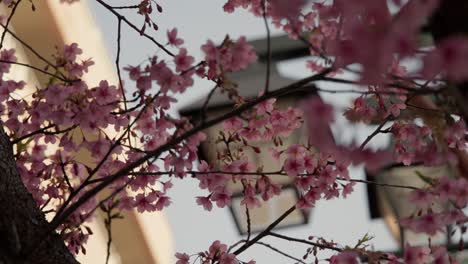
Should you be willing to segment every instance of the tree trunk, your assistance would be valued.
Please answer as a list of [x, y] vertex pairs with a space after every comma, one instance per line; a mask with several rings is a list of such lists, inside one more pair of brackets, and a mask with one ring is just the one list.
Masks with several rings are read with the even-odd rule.
[[32, 196], [23, 184], [17, 169], [10, 140], [0, 125], [0, 264], [9, 264], [32, 263], [36, 264], [45, 263], [56, 264], [78, 263], [66, 247], [64, 242], [58, 234], [54, 233], [47, 235], [49, 224], [46, 220], [44, 215], [37, 206]]

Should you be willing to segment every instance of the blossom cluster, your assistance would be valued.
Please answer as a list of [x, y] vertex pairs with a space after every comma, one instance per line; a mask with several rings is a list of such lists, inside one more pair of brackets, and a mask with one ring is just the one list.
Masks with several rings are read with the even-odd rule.
[[[468, 203], [468, 181], [464, 178], [455, 179], [445, 176], [429, 187], [425, 189], [420, 189], [413, 191], [410, 195], [410, 201], [420, 208], [420, 212], [408, 218], [400, 220], [401, 225], [417, 233], [426, 233], [432, 235], [442, 231], [447, 225], [458, 224], [462, 224], [468, 221], [468, 216], [463, 213], [462, 209], [466, 207]], [[444, 210], [440, 211], [433, 210], [432, 207], [437, 204], [443, 206]]]
[[[218, 239], [212, 243], [212, 244], [207, 251], [200, 252], [196, 255], [197, 259], [200, 258], [200, 263], [209, 263], [232, 264], [241, 264], [239, 263], [255, 264], [255, 261], [244, 262], [237, 259], [235, 254], [229, 252], [228, 245], [221, 243]], [[191, 256], [185, 253], [176, 253], [177, 260], [176, 264], [187, 264], [191, 263], [190, 260]]]
[[[257, 54], [245, 37], [233, 39], [228, 36], [218, 45], [211, 39], [201, 46], [205, 59], [197, 64], [176, 27], [166, 32], [165, 46], [151, 38], [166, 53], [153, 56], [143, 63], [124, 67], [130, 78], [130, 83], [112, 84], [105, 80], [93, 84], [83, 81], [94, 61], [83, 58], [84, 53], [76, 42], [59, 48], [46, 68], [37, 70], [49, 77], [47, 82], [33, 87], [21, 80], [10, 79], [13, 64], [18, 64], [14, 49], [0, 49], [0, 119], [14, 146], [14, 154], [22, 180], [39, 207], [46, 213], [58, 217], [97, 186], [107, 183], [111, 194], [104, 201], [95, 196], [87, 199], [56, 228], [73, 253], [85, 252], [84, 245], [93, 232], [86, 225], [98, 208], [117, 211], [134, 209], [142, 213], [162, 210], [171, 204], [170, 190], [175, 181], [193, 176], [207, 195], [196, 197], [196, 203], [211, 212], [214, 204], [221, 208], [230, 205], [232, 196], [229, 184], [241, 184], [243, 188], [242, 206], [254, 208], [280, 194], [283, 186], [276, 179], [281, 176], [293, 183], [301, 195], [295, 207], [300, 209], [314, 207], [318, 200], [349, 196], [357, 181], [349, 175], [348, 166], [364, 163], [368, 169], [377, 169], [390, 160], [387, 151], [373, 151], [361, 146], [338, 146], [328, 128], [335, 120], [334, 108], [316, 96], [309, 97], [300, 107], [281, 107], [267, 90], [256, 98], [245, 98], [229, 78], [230, 73], [244, 70], [257, 61]], [[342, 81], [367, 87], [344, 114], [350, 121], [382, 124], [376, 133], [390, 133], [393, 137], [394, 160], [408, 165], [421, 162], [425, 165], [456, 164], [456, 152], [466, 152], [466, 126], [462, 111], [451, 111], [453, 96], [443, 90], [445, 84], [456, 85], [468, 79], [468, 37], [452, 36], [437, 42], [431, 50], [418, 47], [418, 34], [439, 4], [438, 0], [419, 1], [351, 0], [317, 1], [293, 0], [227, 0], [223, 9], [229, 13], [243, 7], [257, 16], [263, 16], [294, 39], [298, 39], [308, 45], [311, 54], [321, 58], [308, 60], [307, 67], [312, 71], [337, 73], [345, 70], [358, 73], [359, 81]], [[169, 114], [179, 96], [190, 88], [197, 77], [213, 81], [222, 92], [227, 92], [235, 107], [258, 100], [251, 108], [225, 120], [217, 137], [217, 164], [200, 161], [195, 171], [199, 146], [207, 137], [202, 131], [207, 123], [193, 124], [186, 118], [176, 118]], [[401, 225], [414, 231], [434, 235], [447, 225], [464, 225], [468, 219], [462, 210], [468, 204], [468, 180], [442, 177], [427, 188], [412, 191], [411, 201], [422, 209], [414, 215], [400, 221]], [[405, 263], [455, 263], [443, 247], [414, 247], [407, 244], [404, 257]], [[196, 254], [201, 263], [243, 264], [227, 245], [216, 240], [207, 251]], [[421, 114], [411, 109], [411, 99], [424, 93], [438, 93], [435, 102], [446, 102], [449, 106], [431, 110], [433, 114]], [[135, 9], [145, 20], [139, 34], [145, 35], [146, 26], [159, 27], [153, 22], [154, 10], [164, 11], [158, 1], [141, 0]], [[268, 151], [278, 170], [270, 171], [248, 157], [262, 153], [265, 141], [274, 143]], [[328, 259], [330, 263], [358, 263], [359, 250], [344, 250]], [[310, 134], [306, 142], [283, 143], [304, 125]], [[406, 58], [421, 61], [421, 67], [411, 72], [401, 65]], [[177, 253], [177, 264], [188, 264], [192, 256]], [[447, 211], [435, 211], [434, 203], [450, 204]], [[326, 81], [340, 81], [329, 74], [319, 75]], [[387, 261], [397, 263], [398, 259], [388, 254]], [[12, 7], [17, 2], [9, 0], [0, 1]], [[76, 0], [61, 0], [70, 4]], [[396, 8], [392, 12], [389, 2]]]
[[228, 35], [220, 46], [216, 46], [212, 40], [208, 40], [206, 44], [202, 45], [202, 50], [205, 54], [205, 61], [207, 69], [203, 68], [200, 69], [200, 73], [206, 72], [206, 76], [210, 79], [216, 79], [224, 76], [226, 73], [239, 71], [245, 69], [249, 65], [256, 61], [257, 57], [253, 47], [247, 42], [245, 37], [241, 37], [235, 41], [231, 40]]
[[[445, 247], [435, 247], [431, 248], [422, 246], [412, 246], [406, 243], [405, 247], [405, 251], [403, 259], [405, 264], [422, 264], [431, 263], [450, 264], [454, 264], [459, 263], [455, 258], [449, 255]], [[389, 263], [400, 263], [396, 260], [394, 260]]]
[[[15, 151], [18, 169], [25, 185], [41, 208], [47, 207], [48, 213], [60, 213], [66, 205], [75, 202], [85, 193], [92, 188], [92, 181], [106, 178], [124, 167], [129, 163], [136, 161], [167, 142], [174, 136], [180, 135], [192, 127], [186, 120], [170, 118], [165, 111], [176, 101], [173, 97], [174, 93], [182, 92], [193, 83], [192, 77], [193, 71], [185, 72], [194, 60], [183, 47], [178, 55], [174, 57], [175, 69], [168, 67], [165, 62], [154, 57], [142, 72], [138, 67], [130, 67], [130, 78], [136, 81], [136, 85], [139, 90], [132, 102], [127, 102], [122, 93], [123, 87], [114, 86], [104, 80], [94, 87], [81, 80], [93, 63], [90, 59], [81, 60], [83, 52], [75, 42], [62, 48], [55, 56], [54, 64], [48, 67], [55, 69], [55, 74], [51, 74], [47, 84], [33, 89], [32, 93], [23, 96], [26, 83], [9, 79], [9, 74], [12, 63], [16, 62], [15, 51], [11, 49], [5, 49], [0, 52], [0, 57], [4, 62], [0, 64], [1, 89], [0, 106], [2, 123], [16, 146]], [[137, 208], [138, 212], [160, 210], [171, 204], [166, 192], [172, 185], [169, 180], [160, 180], [160, 175], [151, 175], [160, 169], [152, 164], [146, 163], [137, 167], [128, 175], [114, 182], [110, 187], [117, 191], [111, 201], [120, 200], [118, 208], [123, 209]], [[93, 197], [72, 214], [58, 229], [72, 252], [85, 251], [83, 246], [91, 232], [81, 224], [91, 219], [99, 205], [97, 197]], [[191, 162], [181, 162], [190, 168], [192, 162], [197, 159], [196, 150], [200, 141], [204, 139], [203, 134], [199, 133], [177, 145], [170, 154], [159, 158], [165, 159], [166, 169], [185, 170], [179, 166], [180, 161], [188, 158]], [[149, 92], [154, 81], [159, 84], [160, 92], [153, 94]], [[117, 192], [123, 187], [134, 193]], [[181, 44], [180, 40], [175, 35], [176, 43]]]
[[[197, 197], [197, 203], [207, 210], [211, 210], [215, 201], [218, 207], [228, 206], [232, 194], [226, 186], [231, 182], [242, 182], [244, 189], [244, 197], [240, 204], [249, 207], [258, 207], [262, 205], [260, 199], [267, 201], [272, 197], [280, 194], [282, 185], [274, 180], [275, 176], [290, 177], [302, 194], [297, 206], [301, 208], [308, 208], [314, 206], [315, 202], [322, 198], [329, 199], [340, 196], [340, 189], [344, 197], [353, 191], [353, 183], [341, 183], [337, 182], [350, 180], [347, 168], [349, 163], [336, 160], [330, 153], [320, 152], [315, 146], [298, 144], [283, 146], [283, 138], [290, 136], [292, 132], [302, 126], [302, 112], [293, 108], [281, 110], [274, 99], [269, 99], [259, 104], [243, 117], [251, 121], [247, 122], [237, 116], [223, 122], [223, 130], [219, 133], [217, 155], [219, 162], [215, 167], [204, 162], [199, 165], [196, 177], [200, 182], [200, 188], [209, 190], [210, 194], [205, 197]], [[264, 164], [255, 164], [245, 153], [250, 150], [258, 155], [263, 150], [256, 145], [264, 140], [274, 141], [275, 146], [269, 149], [273, 162], [282, 164], [281, 170], [274, 172], [265, 172], [260, 169]], [[321, 115], [324, 119], [327, 115]], [[222, 171], [217, 173], [216, 169]]]

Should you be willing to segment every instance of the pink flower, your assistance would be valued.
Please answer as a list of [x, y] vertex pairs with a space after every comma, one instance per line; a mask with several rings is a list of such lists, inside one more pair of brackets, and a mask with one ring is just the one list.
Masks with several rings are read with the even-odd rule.
[[208, 211], [211, 211], [213, 206], [211, 201], [209, 197], [198, 196], [197, 198], [196, 196], [196, 203], [199, 205], [203, 206], [204, 209]]
[[79, 48], [77, 43], [73, 43], [69, 45], [64, 45], [64, 53], [63, 51], [64, 58], [71, 62], [76, 60], [76, 56], [82, 54], [82, 50]]
[[336, 178], [336, 171], [332, 171], [334, 170], [329, 166], [326, 167], [320, 171], [319, 176], [318, 175], [319, 180], [327, 184], [331, 184], [335, 182]]
[[[17, 60], [16, 56], [14, 56], [15, 52], [15, 49], [4, 49], [0, 51], [0, 59], [4, 61], [14, 62], [18, 61]], [[0, 63], [0, 79], [3, 75], [3, 73], [8, 73], [11, 66], [11, 64], [9, 63]]]
[[136, 206], [138, 212], [142, 213], [146, 211], [152, 212], [153, 210], [154, 212], [154, 206], [152, 203], [155, 201], [156, 197], [155, 195], [147, 196], [144, 195], [146, 194], [140, 193], [135, 197], [135, 201], [134, 205]]
[[218, 47], [210, 40], [200, 48], [205, 54], [205, 60], [209, 68], [207, 76], [211, 79], [221, 74], [222, 71], [229, 72], [235, 72], [246, 68], [250, 64], [256, 61], [257, 57], [253, 48], [247, 41], [245, 37], [241, 37], [235, 42], [229, 39], [226, 39], [221, 47]]
[[254, 49], [252, 45], [248, 43], [245, 37], [241, 35], [234, 44], [231, 49], [232, 55], [231, 60], [229, 65], [223, 65], [228, 67], [233, 71], [238, 71], [244, 69], [249, 65], [257, 60], [257, 56]]
[[217, 48], [213, 41], [209, 40], [208, 39], [207, 43], [201, 46], [202, 51], [204, 52], [207, 60], [217, 60], [218, 53]]
[[406, 104], [402, 103], [393, 103], [395, 104], [391, 104], [390, 108], [387, 111], [387, 116], [391, 114], [394, 117], [398, 117], [400, 115], [400, 111], [404, 109], [406, 109]]
[[139, 90], [144, 92], [145, 91], [150, 90], [152, 85], [151, 80], [152, 79], [148, 76], [142, 76], [138, 78], [137, 83], [136, 85]]
[[297, 205], [296, 203], [297, 208], [304, 209], [308, 209], [314, 206], [314, 203], [310, 201], [304, 197], [301, 197], [297, 203]]
[[466, 207], [466, 206], [468, 202], [468, 180], [464, 179], [465, 178], [461, 178], [457, 180], [456, 185], [455, 191], [452, 195], [454, 200], [456, 203], [458, 207], [462, 208]]
[[356, 183], [354, 182], [352, 182], [347, 184], [343, 187], [342, 191], [342, 195], [344, 199], [345, 198], [349, 195], [354, 191], [354, 188], [353, 188]]
[[337, 255], [332, 256], [330, 259], [330, 264], [357, 264], [359, 263], [358, 259], [358, 255], [355, 252], [345, 251], [343, 252], [342, 252]]
[[443, 176], [439, 181], [435, 187], [435, 190], [439, 196], [442, 201], [446, 201], [455, 191], [456, 185], [456, 181], [452, 179], [447, 176]]
[[455, 209], [450, 211], [442, 213], [443, 221], [446, 224], [456, 223], [461, 222], [459, 223], [467, 222], [468, 220], [468, 216], [463, 213], [464, 212], [458, 209]]
[[284, 170], [289, 176], [294, 177], [301, 173], [303, 173], [305, 168], [304, 167], [304, 160], [301, 158], [287, 158], [284, 164]]
[[305, 155], [303, 159], [304, 161], [304, 166], [306, 171], [310, 173], [314, 172], [318, 165], [318, 160], [316, 156]]
[[437, 49], [425, 57], [424, 62], [423, 75], [428, 78], [431, 79], [439, 73], [443, 71], [450, 80], [457, 81], [466, 80], [468, 77], [468, 38], [463, 36], [454, 36], [442, 40]]
[[109, 86], [108, 82], [104, 80], [100, 82], [98, 87], [94, 88], [93, 93], [94, 97], [95, 96], [96, 100], [99, 104], [104, 105], [108, 104], [112, 102], [116, 102], [118, 99], [118, 91], [116, 87], [114, 86]]
[[223, 244], [218, 240], [215, 240], [209, 248], [208, 253], [209, 251], [209, 256], [212, 260], [215, 256], [219, 256], [224, 255], [227, 250], [227, 245]]
[[236, 132], [237, 131], [243, 127], [243, 120], [237, 117], [233, 117], [233, 118], [228, 119], [223, 122], [223, 128], [224, 130], [232, 132]]
[[194, 61], [194, 58], [191, 56], [187, 55], [187, 51], [184, 47], [179, 50], [179, 54], [178, 54], [174, 57], [174, 61], [176, 65], [176, 70], [177, 72], [181, 72], [186, 70], [190, 68]]
[[284, 0], [271, 0], [270, 3], [271, 4], [272, 16], [289, 19], [295, 20], [300, 13], [300, 11], [303, 5], [304, 5], [306, 1], [302, 0], [282, 1]]
[[238, 261], [236, 259], [236, 255], [232, 254], [222, 254], [219, 261], [220, 264], [238, 264]]
[[264, 201], [268, 201], [271, 198], [280, 194], [281, 192], [281, 185], [273, 183], [270, 180], [266, 188], [263, 192], [262, 194], [262, 198]]
[[224, 187], [218, 187], [212, 194], [211, 198], [210, 199], [215, 202], [218, 207], [223, 208], [230, 203], [231, 197], [231, 193]]
[[244, 198], [241, 202], [240, 204], [243, 205], [248, 206], [246, 207], [251, 208], [260, 207], [261, 205], [260, 201], [255, 196], [255, 190], [251, 185], [247, 185], [244, 192]]
[[173, 103], [177, 102], [177, 99], [174, 98], [170, 96], [166, 95], [161, 95], [156, 98], [155, 103], [158, 106], [162, 109], [167, 110], [170, 108]]
[[431, 251], [433, 251], [432, 255], [434, 259], [433, 258], [433, 263], [436, 264], [452, 264], [451, 258], [450, 257], [445, 247], [436, 247], [436, 248]]
[[426, 233], [430, 235], [435, 235], [437, 232], [442, 231], [445, 224], [443, 220], [443, 214], [438, 214], [431, 212], [429, 212], [417, 218], [409, 218], [400, 220], [401, 225], [406, 227], [418, 233]]
[[134, 67], [132, 66], [128, 66], [123, 69], [129, 72], [130, 79], [134, 81], [138, 80], [141, 75], [141, 70], [139, 66]]
[[171, 45], [176, 47], [182, 45], [184, 42], [184, 40], [180, 38], [177, 37], [177, 28], [173, 28], [172, 30], [168, 30], [167, 33], [168, 43]]
[[456, 148], [460, 150], [465, 150], [467, 147], [467, 143], [465, 140], [466, 126], [464, 120], [460, 118], [460, 119], [447, 129], [444, 133], [444, 135], [450, 148]]
[[433, 201], [434, 199], [433, 195], [428, 191], [419, 189], [417, 190], [412, 191], [409, 197], [409, 201], [419, 206], [420, 207], [429, 207]]
[[170, 198], [168, 196], [160, 195], [154, 207], [155, 210], [160, 211], [164, 209], [162, 208], [168, 207], [171, 203]]
[[177, 260], [176, 264], [189, 264], [190, 256], [188, 254], [184, 253], [176, 253], [175, 256], [177, 259]]
[[259, 104], [255, 106], [256, 110], [258, 115], [264, 115], [273, 111], [276, 100], [275, 98], [267, 100], [266, 100]]
[[287, 148], [285, 152], [288, 156], [290, 158], [305, 158], [306, 152], [306, 148], [303, 146], [299, 144], [293, 144]]
[[282, 152], [279, 151], [275, 148], [271, 147], [270, 149], [269, 147], [269, 153], [270, 153], [272, 158], [276, 160], [279, 160], [280, 156]]
[[408, 244], [405, 245], [405, 249], [404, 258], [405, 264], [417, 264], [430, 263], [431, 258], [430, 257], [430, 252], [431, 252], [430, 248], [426, 247], [412, 247]]
[[301, 177], [297, 177], [295, 183], [297, 187], [301, 190], [308, 190], [311, 185], [312, 185], [314, 181], [313, 176], [299, 176]]
[[210, 168], [208, 164], [205, 160], [202, 160], [198, 166], [198, 169], [200, 172], [209, 171]]

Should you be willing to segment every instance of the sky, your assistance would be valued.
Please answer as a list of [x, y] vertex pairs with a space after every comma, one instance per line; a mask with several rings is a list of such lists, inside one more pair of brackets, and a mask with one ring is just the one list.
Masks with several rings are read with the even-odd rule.
[[[150, 28], [146, 30], [157, 39], [165, 39], [165, 30], [177, 27], [180, 35], [185, 41], [184, 45], [198, 62], [201, 58], [200, 46], [209, 38], [219, 43], [227, 33], [234, 38], [244, 35], [250, 40], [267, 37], [262, 19], [240, 10], [232, 14], [223, 13], [222, 6], [225, 0], [172, 0], [160, 2], [164, 10], [162, 14], [155, 14], [154, 19], [160, 29], [155, 33]], [[386, 228], [382, 220], [370, 220], [365, 185], [357, 185], [353, 194], [346, 199], [338, 199], [319, 203], [312, 209], [308, 225], [280, 230], [284, 234], [299, 238], [306, 238], [311, 235], [332, 239], [340, 245], [354, 245], [360, 237], [367, 233], [375, 236], [372, 243], [377, 250], [395, 250], [397, 245]], [[197, 187], [198, 182], [190, 179], [174, 180], [174, 186], [170, 193], [173, 203], [165, 212], [172, 227], [176, 250], [191, 254], [207, 249], [214, 240], [220, 240], [224, 243], [231, 244], [243, 238], [238, 233], [228, 209], [218, 209], [208, 212], [196, 205], [194, 196], [207, 195]], [[123, 26], [121, 65], [135, 65], [156, 54], [162, 54], [156, 47], [131, 29]], [[117, 33], [116, 18], [94, 1], [89, 1], [96, 20], [104, 35], [110, 57], [115, 59]], [[362, 142], [372, 128], [361, 126], [350, 126], [341, 115], [337, 115], [337, 122], [332, 128], [336, 136], [339, 135], [340, 140], [349, 142], [352, 138], [357, 138], [358, 142]], [[254, 246], [240, 256], [241, 260], [249, 261], [252, 257], [259, 263], [291, 263], [291, 261], [261, 246]], [[277, 67], [280, 73], [289, 78], [298, 79], [311, 74], [304, 66], [305, 58], [280, 63]], [[195, 85], [179, 99], [179, 107], [189, 104], [206, 95], [212, 85], [205, 81], [196, 81]], [[306, 248], [301, 245], [269, 238], [264, 240], [298, 258], [304, 255]], [[328, 94], [321, 94], [323, 99], [340, 109], [350, 102], [351, 97], [342, 95], [338, 97]], [[381, 136], [371, 142], [371, 147], [382, 147], [388, 143], [388, 138]], [[124, 13], [128, 19], [140, 26], [143, 22], [142, 17], [132, 14], [134, 12]], [[362, 168], [351, 168], [351, 178], [364, 179], [364, 172]], [[112, 0], [113, 5], [128, 5], [136, 1]], [[321, 84], [323, 88], [342, 89], [340, 85], [329, 85]], [[278, 35], [282, 33], [272, 27], [272, 35]], [[124, 72], [124, 81], [130, 84]]]

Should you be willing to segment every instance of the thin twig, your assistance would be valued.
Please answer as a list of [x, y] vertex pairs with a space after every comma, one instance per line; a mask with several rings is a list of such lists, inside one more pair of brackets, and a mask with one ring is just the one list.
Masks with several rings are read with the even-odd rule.
[[7, 29], [15, 13], [17, 8], [21, 2], [23, 0], [17, 0], [13, 7], [11, 12], [7, 20], [3, 31], [1, 36], [0, 43], [0, 49], [4, 48], [3, 47], [3, 43], [7, 32]]
[[197, 68], [205, 64], [205, 61], [201, 60], [203, 61], [201, 61], [189, 68], [181, 72], [180, 75], [182, 76], [190, 72], [191, 72]]
[[69, 178], [67, 172], [66, 174], [65, 165], [62, 159], [61, 153], [59, 153], [60, 164], [62, 172], [64, 176], [66, 182], [69, 188], [70, 192], [73, 192], [74, 190], [73, 186], [72, 186]]
[[120, 17], [117, 17], [118, 21], [117, 38], [117, 53], [115, 62], [118, 76], [120, 89], [122, 96], [124, 104], [124, 109], [127, 110], [127, 101], [123, 85], [120, 68], [120, 62], [121, 42], [121, 21], [122, 21]]
[[205, 100], [201, 109], [201, 123], [204, 123], [206, 120], [206, 114], [209, 103], [217, 88], [220, 87], [217, 83], [211, 90], [207, 96], [207, 98]]
[[244, 239], [242, 239], [238, 241], [230, 246], [227, 251], [228, 253], [233, 249], [239, 245], [247, 241]]
[[361, 183], [370, 184], [383, 187], [387, 187], [398, 188], [416, 190], [421, 190], [421, 188], [413, 186], [402, 185], [392, 184], [381, 183], [367, 180], [357, 179], [352, 179], [336, 178], [339, 180]]
[[[237, 175], [242, 175], [249, 176], [247, 175], [258, 176], [279, 176], [290, 177], [286, 173], [281, 171], [267, 172], [240, 172], [218, 171], [185, 171], [184, 173], [196, 175], [197, 174], [214, 174]], [[337, 180], [344, 181], [369, 184], [385, 187], [401, 188], [415, 190], [419, 190], [420, 188], [414, 186], [406, 185], [388, 184], [367, 180], [356, 179], [350, 178], [351, 179], [337, 177]], [[141, 172], [129, 173], [128, 175], [142, 176], [149, 175], [171, 175], [175, 172], [171, 171], [168, 172], [164, 171], [159, 171], [157, 172]], [[316, 174], [310, 173], [300, 173], [296, 176], [316, 176]], [[105, 178], [100, 179], [104, 180]]]
[[303, 264], [307, 264], [305, 262], [300, 259], [286, 253], [274, 247], [269, 244], [260, 241], [255, 244], [261, 245], [270, 249], [273, 251], [278, 253], [286, 257], [296, 261], [299, 263]]
[[109, 262], [110, 257], [111, 253], [112, 235], [112, 222], [111, 209], [108, 209], [106, 212], [106, 217], [107, 217], [104, 221], [105, 227], [107, 232], [107, 236], [108, 236], [106, 248], [107, 248], [106, 253], [106, 259], [105, 264], [108, 264]]
[[[245, 209], [247, 225], [247, 236], [246, 243], [250, 240], [251, 234], [251, 219], [249, 209], [247, 203], [245, 205]], [[242, 181], [244, 196], [246, 195], [246, 188], [247, 184], [245, 179], [242, 180]], [[229, 146], [228, 147], [229, 149]]]
[[295, 238], [287, 236], [272, 232], [269, 232], [267, 235], [279, 238], [284, 240], [296, 242], [313, 246], [318, 247], [322, 249], [328, 249], [340, 252], [344, 250], [341, 248], [330, 245], [323, 244], [314, 242], [308, 240]]
[[55, 126], [57, 126], [53, 124], [51, 124], [41, 129], [34, 131], [15, 139], [11, 141], [13, 143], [11, 144], [16, 144], [22, 141], [23, 140], [38, 134], [53, 135], [64, 133], [68, 132], [77, 127], [77, 125], [74, 125], [68, 128], [62, 130], [50, 131], [46, 131], [46, 130]]
[[8, 32], [13, 38], [25, 47], [37, 57], [49, 66], [50, 66], [56, 70], [62, 77], [66, 77], [65, 76], [62, 72], [59, 71], [57, 66], [51, 62], [46, 59], [45, 57], [40, 54], [31, 46], [19, 37], [17, 35], [2, 24], [0, 24], [0, 26], [4, 28], [4, 30]]
[[380, 133], [380, 131], [385, 124], [389, 121], [390, 117], [389, 115], [372, 133], [372, 134], [369, 135], [360, 146], [359, 149], [360, 150], [362, 151], [368, 142], [370, 142], [370, 140], [378, 134]]
[[[402, 92], [390, 91], [369, 91], [364, 93], [373, 94], [388, 94], [403, 95], [407, 95], [409, 91], [414, 93], [421, 94], [435, 94], [440, 93], [444, 90], [440, 89], [424, 88], [423, 86], [419, 88], [404, 85], [400, 83], [394, 82], [390, 83], [387, 83], [382, 85], [403, 90], [405, 90], [405, 92], [401, 91]], [[323, 81], [333, 82], [337, 83], [353, 85], [363, 85], [358, 82], [355, 81], [338, 78], [332, 77], [325, 77], [324, 76]], [[355, 93], [354, 92], [358, 93], [358, 90], [347, 90], [351, 93]]]
[[251, 219], [249, 209], [246, 203], [246, 210], [247, 226], [247, 239], [245, 240], [249, 241], [251, 236]]
[[151, 36], [143, 32], [126, 18], [122, 15], [116, 11], [115, 11], [113, 7], [101, 0], [96, 0], [97, 2], [110, 11], [110, 12], [123, 21], [130, 27], [140, 34], [141, 35], [148, 39], [152, 42], [158, 47], [164, 51], [164, 52], [172, 57], [176, 56], [175, 55], [160, 43], [157, 41]]
[[294, 211], [295, 211], [296, 207], [294, 204], [292, 207], [291, 207], [286, 211], [277, 219], [251, 240], [242, 245], [242, 246], [233, 253], [234, 255], [238, 255], [244, 251], [264, 237], [268, 235], [271, 230], [272, 230], [280, 223], [289, 215]]
[[64, 82], [68, 83], [77, 82], [81, 80], [79, 79], [75, 79], [71, 80], [57, 75], [44, 70], [34, 66], [28, 64], [17, 62], [5, 60], [0, 60], [0, 63], [5, 63], [22, 66], [27, 67], [42, 73], [58, 79]]
[[267, 58], [266, 69], [265, 88], [265, 93], [269, 93], [270, 77], [271, 57], [271, 41], [270, 30], [267, 19], [266, 14], [266, 0], [262, 0], [263, 10], [263, 18], [267, 34]]
[[113, 6], [110, 8], [115, 9], [135, 9], [139, 8], [139, 5], [131, 5], [129, 6]]

